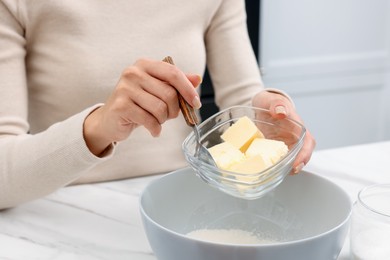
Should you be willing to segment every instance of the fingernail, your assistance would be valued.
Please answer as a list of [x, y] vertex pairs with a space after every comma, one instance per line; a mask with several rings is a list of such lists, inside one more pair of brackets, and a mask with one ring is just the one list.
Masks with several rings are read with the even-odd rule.
[[292, 173], [297, 174], [303, 169], [303, 168], [305, 165], [303, 162], [299, 164], [294, 168], [294, 172]]
[[192, 101], [192, 106], [196, 109], [200, 109], [202, 105], [198, 96], [195, 96]]
[[199, 78], [199, 83], [200, 85], [203, 81], [203, 79], [201, 75], [197, 75]]
[[277, 114], [281, 114], [286, 115], [287, 113], [287, 112], [284, 106], [276, 106], [275, 109], [275, 113]]

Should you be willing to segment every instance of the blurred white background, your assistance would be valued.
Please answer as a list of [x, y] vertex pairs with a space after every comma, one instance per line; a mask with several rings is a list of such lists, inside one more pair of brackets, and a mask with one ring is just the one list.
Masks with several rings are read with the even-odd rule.
[[262, 0], [260, 10], [260, 39], [259, 48], [261, 68], [265, 85], [285, 90], [293, 97], [298, 111], [317, 140], [317, 149], [321, 149], [386, 140], [390, 140], [390, 40], [390, 5], [388, 0]]

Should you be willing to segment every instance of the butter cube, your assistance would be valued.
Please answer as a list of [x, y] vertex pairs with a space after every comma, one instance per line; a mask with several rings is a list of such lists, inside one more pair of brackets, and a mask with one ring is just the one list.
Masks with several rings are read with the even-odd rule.
[[[247, 157], [239, 162], [230, 166], [229, 170], [237, 173], [249, 174], [247, 175], [258, 173], [267, 168], [267, 166], [261, 155], [256, 155], [251, 157]], [[240, 178], [244, 176], [236, 176]], [[244, 179], [247, 180], [249, 179]]]
[[261, 138], [257, 138], [252, 141], [252, 142], [245, 153], [247, 157], [252, 157], [258, 155], [260, 155], [263, 159], [266, 165], [266, 167], [269, 167], [276, 163], [284, 156], [288, 153], [288, 148], [286, 144], [284, 142], [276, 140]]
[[[257, 156], [250, 157], [246, 157], [244, 160], [239, 163], [232, 165], [229, 170], [233, 172], [240, 173], [246, 175], [235, 175], [235, 178], [239, 181], [241, 181], [247, 183], [255, 182], [259, 180], [259, 176], [256, 174], [262, 171], [267, 167], [263, 159], [260, 155], [255, 155]], [[241, 184], [236, 184], [237, 189], [241, 192], [243, 193], [249, 189], [251, 189], [251, 186], [249, 186]]]
[[259, 176], [258, 174], [276, 163], [284, 156], [288, 153], [288, 147], [284, 142], [265, 138], [264, 136], [254, 123], [247, 117], [245, 116], [240, 118], [237, 122], [230, 126], [220, 137], [225, 141], [210, 148], [209, 150], [219, 168], [236, 173], [234, 177], [239, 181], [249, 183], [249, 185], [237, 183], [236, 185], [237, 189], [243, 192], [253, 188], [250, 183], [258, 182], [261, 178], [263, 184], [269, 181], [272, 176], [263, 175]]
[[246, 116], [242, 117], [236, 122], [227, 129], [221, 136], [224, 141], [232, 144], [237, 148], [241, 150], [244, 154], [251, 143], [255, 138], [264, 138], [264, 136], [261, 132], [252, 121]]
[[227, 170], [233, 165], [245, 159], [245, 155], [237, 148], [231, 144], [227, 142], [223, 142], [221, 143], [216, 145], [208, 149], [214, 160], [219, 168], [226, 170]]

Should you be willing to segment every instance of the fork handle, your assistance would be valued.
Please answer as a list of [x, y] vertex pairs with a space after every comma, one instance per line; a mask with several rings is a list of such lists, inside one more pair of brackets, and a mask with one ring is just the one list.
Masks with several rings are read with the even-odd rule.
[[[199, 122], [198, 118], [192, 106], [189, 105], [187, 101], [183, 98], [181, 94], [177, 91], [178, 95], [179, 106], [182, 112], [187, 125], [192, 126], [194, 126], [198, 124]], [[174, 65], [173, 59], [169, 56], [168, 56], [164, 58], [163, 61], [171, 64]]]

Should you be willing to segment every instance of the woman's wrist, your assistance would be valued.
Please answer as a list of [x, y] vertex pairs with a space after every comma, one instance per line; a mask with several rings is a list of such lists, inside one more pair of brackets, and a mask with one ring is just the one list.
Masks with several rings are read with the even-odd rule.
[[105, 155], [110, 149], [113, 146], [113, 142], [105, 137], [102, 133], [98, 116], [99, 111], [100, 107], [94, 110], [85, 118], [83, 128], [83, 134], [85, 142], [90, 152], [96, 156], [101, 157]]

